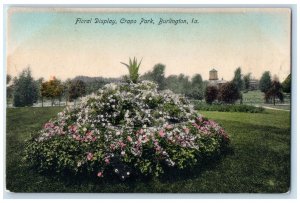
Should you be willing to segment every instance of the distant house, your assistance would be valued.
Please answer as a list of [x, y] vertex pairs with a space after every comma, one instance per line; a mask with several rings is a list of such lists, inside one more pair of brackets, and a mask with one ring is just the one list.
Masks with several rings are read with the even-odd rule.
[[218, 88], [222, 87], [220, 86], [228, 81], [224, 80], [223, 81], [223, 77], [220, 81], [218, 78], [218, 72], [214, 67], [213, 69], [209, 71], [209, 76], [208, 85], [217, 86]]

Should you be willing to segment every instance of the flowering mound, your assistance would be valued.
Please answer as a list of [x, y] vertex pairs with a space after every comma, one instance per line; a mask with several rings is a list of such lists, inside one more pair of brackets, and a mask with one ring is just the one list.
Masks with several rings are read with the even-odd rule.
[[50, 171], [62, 174], [66, 173], [79, 174], [83, 173], [100, 177], [115, 174], [124, 179], [130, 176], [141, 175], [160, 175], [169, 167], [181, 169], [194, 166], [204, 158], [217, 155], [227, 146], [229, 139], [224, 130], [216, 123], [203, 117], [197, 113], [185, 98], [168, 91], [158, 92], [156, 84], [146, 81], [136, 84], [108, 84], [97, 92], [82, 99], [79, 107], [70, 109], [66, 108], [63, 112], [59, 113], [57, 118], [46, 123], [43, 129], [36, 134], [26, 145], [26, 158], [41, 171]]

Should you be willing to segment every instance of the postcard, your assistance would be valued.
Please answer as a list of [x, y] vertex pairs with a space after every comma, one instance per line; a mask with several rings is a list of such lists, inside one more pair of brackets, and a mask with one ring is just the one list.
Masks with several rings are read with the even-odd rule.
[[219, 8], [118, 8], [40, 7], [11, 5], [6, 12], [6, 172], [6, 191], [12, 193], [214, 193], [236, 194], [245, 193], [266, 194], [289, 193], [291, 188], [291, 43], [292, 36], [291, 19], [292, 12], [290, 8]]

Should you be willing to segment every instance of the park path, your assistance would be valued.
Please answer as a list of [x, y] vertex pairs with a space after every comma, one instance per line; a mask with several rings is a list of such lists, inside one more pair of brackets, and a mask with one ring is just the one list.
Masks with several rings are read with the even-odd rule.
[[275, 110], [284, 111], [288, 111], [288, 112], [291, 110], [282, 109], [270, 107], [266, 106], [262, 106], [263, 108], [268, 109]]

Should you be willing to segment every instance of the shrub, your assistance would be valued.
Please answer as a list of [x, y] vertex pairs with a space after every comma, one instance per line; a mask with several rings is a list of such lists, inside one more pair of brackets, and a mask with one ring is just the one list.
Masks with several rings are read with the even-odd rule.
[[218, 124], [199, 115], [185, 98], [174, 94], [170, 91], [158, 92], [155, 83], [144, 81], [140, 83], [112, 84], [106, 85], [96, 93], [83, 98], [79, 106], [75, 108], [66, 108], [63, 112], [59, 113], [57, 118], [46, 123], [43, 129], [34, 135], [26, 144], [26, 159], [35, 167], [41, 171], [47, 172], [51, 171], [60, 174], [83, 174], [101, 177], [115, 174], [123, 180], [129, 177], [138, 175], [147, 176], [159, 176], [168, 168], [182, 169], [196, 165], [204, 158], [219, 155], [229, 142], [228, 136]]
[[284, 100], [284, 98], [282, 90], [282, 86], [279, 81], [275, 80], [273, 81], [272, 81], [270, 89], [265, 93], [265, 101], [268, 102], [272, 100], [274, 105], [275, 105], [275, 99], [278, 98], [282, 103]]
[[212, 104], [212, 102], [216, 100], [218, 95], [218, 91], [217, 87], [213, 86], [207, 86], [205, 90], [205, 100], [208, 104]]
[[206, 111], [210, 111], [229, 112], [239, 112], [256, 113], [260, 113], [264, 111], [264, 108], [260, 107], [251, 106], [249, 105], [231, 104], [225, 105], [227, 104], [213, 104], [209, 105], [202, 102], [194, 102], [195, 104], [195, 109], [197, 110]]
[[229, 103], [232, 104], [236, 102], [240, 97], [240, 93], [238, 87], [235, 83], [231, 82], [226, 82], [228, 83], [223, 84], [220, 88], [218, 95], [218, 100], [225, 103]]

